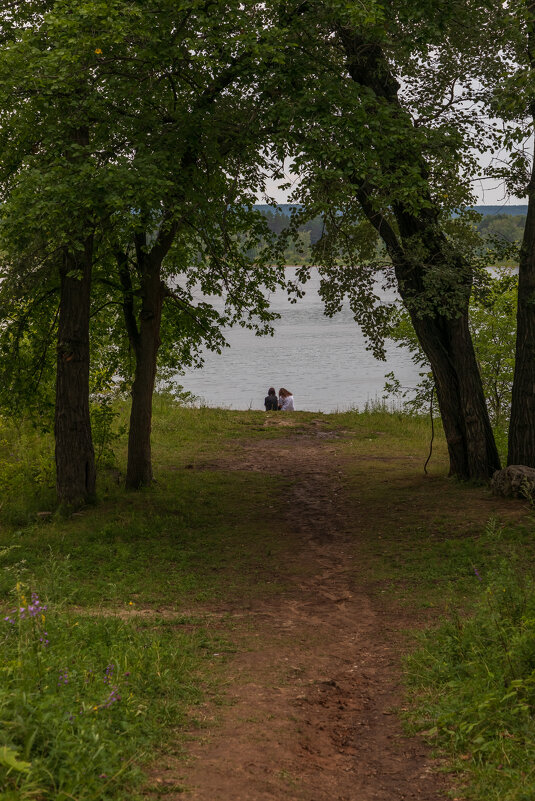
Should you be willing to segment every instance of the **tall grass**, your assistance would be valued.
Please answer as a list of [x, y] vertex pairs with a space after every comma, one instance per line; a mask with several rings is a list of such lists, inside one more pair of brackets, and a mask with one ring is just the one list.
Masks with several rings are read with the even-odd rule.
[[126, 791], [142, 781], [141, 767], [153, 748], [183, 725], [186, 707], [200, 698], [198, 674], [207, 640], [203, 632], [185, 634], [140, 626], [138, 622], [118, 617], [87, 616], [70, 612], [60, 606], [42, 602], [38, 594], [30, 591], [19, 583], [11, 606], [0, 622], [0, 653], [1, 663], [0, 700], [0, 797], [6, 801], [40, 798], [44, 801], [101, 801], [126, 798]]
[[41, 509], [49, 509], [54, 502], [55, 482], [53, 451], [53, 440], [51, 435], [38, 431], [27, 423], [17, 422], [0, 417], [0, 511], [4, 523], [17, 525], [27, 523]]
[[422, 635], [421, 647], [408, 659], [407, 668], [416, 708], [410, 717], [414, 728], [423, 732], [428, 739], [452, 755], [464, 779], [464, 791], [467, 797], [489, 801], [532, 801], [535, 797], [535, 578], [523, 563], [507, 559], [487, 576], [475, 565], [472, 577], [481, 589], [472, 615], [464, 617], [455, 612], [437, 629]]

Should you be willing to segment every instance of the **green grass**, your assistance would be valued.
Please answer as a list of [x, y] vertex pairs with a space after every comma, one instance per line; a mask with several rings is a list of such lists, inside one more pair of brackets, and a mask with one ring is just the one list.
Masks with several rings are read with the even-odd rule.
[[[286, 484], [277, 476], [238, 468], [244, 444], [290, 436], [333, 434], [317, 444], [341, 458], [348, 530], [355, 536], [355, 580], [395, 612], [405, 605], [420, 610], [433, 606], [450, 615], [443, 627], [432, 631], [409, 665], [413, 694], [411, 727], [428, 730], [431, 742], [446, 750], [469, 777], [467, 794], [475, 799], [521, 801], [535, 797], [530, 761], [534, 758], [533, 703], [533, 626], [533, 586], [528, 578], [535, 554], [532, 514], [515, 502], [496, 501], [484, 487], [460, 484], [447, 478], [447, 452], [439, 425], [427, 477], [423, 473], [430, 433], [428, 420], [379, 408], [330, 415], [299, 413], [284, 418], [253, 411], [185, 408], [157, 396], [154, 410], [153, 447], [156, 484], [140, 493], [126, 493], [121, 486], [126, 452], [125, 434], [114, 439], [115, 461], [106, 453], [98, 472], [98, 502], [67, 519], [55, 514], [52, 438], [0, 420], [0, 604], [5, 613], [24, 604], [12, 594], [18, 581], [19, 593], [35, 591], [49, 607], [43, 621], [2, 622], [0, 641], [3, 659], [0, 686], [0, 720], [9, 721], [0, 738], [0, 797], [8, 799], [122, 800], [142, 781], [141, 767], [159, 750], [178, 740], [207, 687], [211, 693], [222, 662], [211, 655], [231, 651], [232, 644], [213, 643], [224, 627], [203, 615], [204, 607], [246, 606], [253, 600], [284, 592], [284, 567], [292, 542], [278, 526]], [[122, 700], [106, 707], [105, 670], [112, 663]], [[126, 422], [127, 406], [117, 407], [117, 430]], [[498, 613], [488, 590], [502, 586]], [[40, 639], [45, 630], [50, 644], [44, 649]], [[66, 668], [70, 682], [57, 685]]]
[[[144, 779], [140, 767], [168, 742], [175, 745], [187, 720], [191, 728], [193, 709], [221, 666], [220, 654], [233, 649], [227, 644], [215, 643], [218, 627], [209, 629], [201, 611], [205, 602], [245, 603], [253, 597], [278, 592], [275, 564], [288, 545], [277, 531], [278, 478], [237, 470], [214, 469], [213, 462], [231, 449], [236, 454], [241, 437], [277, 437], [277, 432], [262, 427], [266, 415], [183, 408], [156, 399], [154, 433], [156, 485], [140, 493], [127, 493], [117, 484], [117, 476], [124, 471], [125, 436], [116, 442], [117, 464], [99, 470], [99, 501], [67, 519], [55, 514], [43, 517], [36, 513], [53, 510], [52, 440], [23, 426], [17, 429], [4, 420], [0, 448], [0, 480], [3, 490], [2, 527], [0, 533], [0, 604], [8, 621], [0, 621], [1, 680], [0, 685], [0, 719], [6, 722], [0, 741], [0, 792], [1, 798], [94, 801], [125, 798]], [[44, 619], [21, 620], [13, 609], [23, 607], [33, 590], [48, 605]], [[104, 682], [106, 668], [111, 663], [121, 700], [107, 705], [111, 685]], [[146, 608], [165, 611], [144, 617], [135, 613]], [[57, 682], [67, 669], [68, 684]]]
[[[53, 598], [65, 598], [67, 593], [71, 603], [93, 606], [123, 604], [133, 600], [140, 604], [171, 604], [178, 608], [196, 601], [219, 598], [223, 589], [227, 598], [238, 595], [254, 577], [258, 592], [265, 592], [264, 575], [284, 543], [273, 534], [274, 518], [265, 513], [273, 505], [279, 483], [256, 474], [228, 474], [211, 471], [182, 470], [170, 473], [153, 488], [138, 494], [127, 494], [118, 488], [96, 507], [86, 510], [73, 519], [38, 522], [14, 531], [6, 542], [12, 549], [4, 561], [7, 568], [0, 577], [0, 593], [9, 591], [14, 571], [29, 577]], [[220, 572], [226, 577], [222, 588]]]
[[413, 731], [423, 731], [425, 737], [452, 757], [454, 766], [459, 772], [464, 797], [489, 801], [531, 801], [535, 795], [535, 580], [520, 566], [514, 567], [508, 559], [480, 582], [477, 600], [470, 618], [453, 614], [439, 628], [422, 636], [419, 649], [408, 659], [407, 672], [413, 695], [412, 710], [408, 717]]
[[50, 466], [52, 462], [51, 440], [24, 432], [17, 446], [14, 434], [0, 464], [5, 486], [1, 545], [9, 546], [0, 573], [0, 600], [11, 588], [14, 576], [29, 578], [54, 598], [69, 598], [69, 602], [91, 606], [121, 604], [134, 600], [139, 604], [171, 604], [178, 607], [202, 600], [237, 597], [254, 583], [256, 593], [264, 594], [271, 588], [264, 579], [284, 544], [282, 536], [277, 537], [276, 506], [280, 482], [276, 477], [236, 470], [225, 472], [210, 465], [229, 448], [239, 450], [239, 437], [280, 437], [280, 432], [260, 427], [266, 415], [205, 409], [185, 409], [156, 398], [154, 424], [155, 486], [139, 493], [127, 493], [116, 483], [120, 470], [124, 473], [125, 437], [117, 444], [119, 469], [101, 469], [98, 482], [99, 503], [68, 519], [38, 516], [38, 511], [53, 511], [53, 489], [31, 469], [37, 447], [40, 454], [48, 445]]
[[15, 607], [8, 612], [9, 621], [4, 621], [0, 641], [2, 664], [0, 688], [0, 717], [3, 722], [0, 738], [0, 794], [3, 799], [41, 799], [99, 801], [123, 797], [125, 785], [132, 790], [144, 780], [140, 766], [149, 759], [155, 746], [162, 742], [162, 734], [176, 736], [186, 721], [186, 710], [200, 701], [199, 676], [205, 673], [218, 645], [201, 629], [192, 634], [127, 620], [75, 614], [51, 604], [31, 618], [27, 610], [31, 601], [20, 584]]
[[[346, 413], [332, 418], [332, 423], [349, 432], [348, 438], [340, 440], [339, 449], [347, 457], [346, 474], [346, 489], [357, 516], [362, 508], [366, 510], [364, 519], [357, 518], [359, 526], [366, 525], [365, 535], [358, 538], [358, 557], [366, 562], [366, 581], [369, 588], [392, 597], [398, 603], [427, 607], [465, 606], [477, 597], [478, 589], [474, 566], [483, 574], [494, 568], [504, 556], [522, 552], [527, 560], [535, 559], [534, 522], [525, 503], [494, 498], [487, 487], [447, 478], [447, 451], [440, 424], [435, 422], [436, 433], [432, 457], [425, 475], [423, 469], [429, 450], [430, 427], [428, 418], [380, 411], [369, 413]], [[513, 513], [511, 521], [501, 518], [509, 505]]]
[[489, 522], [491, 527], [496, 526], [500, 532], [500, 539], [491, 539], [485, 532], [483, 521], [449, 519], [445, 516], [432, 518], [422, 525], [417, 522], [404, 521], [396, 528], [383, 523], [377, 538], [368, 543], [367, 552], [370, 563], [370, 579], [399, 602], [412, 606], [419, 605], [423, 607], [435, 606], [444, 609], [452, 606], [467, 608], [477, 598], [479, 590], [475, 569], [483, 576], [494, 570], [504, 557], [509, 557], [511, 553], [523, 554], [525, 559], [531, 561], [535, 558], [534, 522], [528, 519], [523, 522], [501, 526], [493, 516]]

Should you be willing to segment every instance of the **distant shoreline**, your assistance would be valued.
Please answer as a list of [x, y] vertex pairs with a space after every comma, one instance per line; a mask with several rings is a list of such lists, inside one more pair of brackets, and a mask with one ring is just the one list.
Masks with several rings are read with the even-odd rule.
[[[484, 216], [506, 214], [514, 216], [527, 215], [528, 206], [525, 204], [505, 205], [494, 204], [490, 205], [478, 205], [471, 208]], [[275, 206], [271, 206], [267, 204], [255, 204], [252, 208], [262, 211], [277, 211], [288, 216], [292, 210], [301, 208], [301, 204], [282, 203]]]

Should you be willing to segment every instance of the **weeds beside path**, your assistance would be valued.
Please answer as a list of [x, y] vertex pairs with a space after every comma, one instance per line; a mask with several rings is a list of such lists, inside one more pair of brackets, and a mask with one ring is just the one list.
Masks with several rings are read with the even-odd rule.
[[[461, 488], [438, 476], [425, 478], [410, 446], [404, 453], [380, 441], [385, 432], [328, 429], [320, 418], [293, 426], [283, 417], [265, 420], [267, 425], [287, 425], [286, 434], [274, 440], [241, 440], [237, 449], [200, 469], [261, 473], [282, 478], [279, 506], [272, 520], [288, 542], [283, 559], [264, 580], [283, 588], [279, 593], [216, 605], [222, 628], [237, 650], [222, 669], [227, 688], [224, 707], [206, 706], [201, 734], [192, 730], [187, 764], [168, 760], [153, 770], [155, 797], [180, 785], [180, 797], [198, 801], [372, 801], [399, 801], [412, 798], [434, 801], [445, 797], [450, 781], [420, 739], [405, 737], [396, 709], [402, 704], [401, 655], [407, 647], [406, 631], [436, 618], [455, 557], [434, 576], [442, 541], [458, 540], [458, 561], [463, 564], [457, 584], [472, 580], [469, 549], [477, 547], [467, 535], [492, 515], [522, 517], [519, 508], [492, 498], [484, 488]], [[405, 551], [417, 547], [401, 568], [395, 564]], [[426, 560], [415, 570], [414, 558]], [[424, 549], [437, 550], [429, 560]]]
[[[47, 511], [52, 491], [45, 480], [52, 451], [47, 441], [20, 435], [6, 425], [0, 447], [0, 485], [4, 488], [0, 535], [0, 602], [7, 615], [0, 643], [8, 666], [0, 693], [3, 719], [17, 723], [0, 734], [0, 787], [17, 799], [100, 801], [169, 798], [197, 801], [400, 801], [411, 798], [439, 801], [455, 783], [420, 738], [404, 735], [400, 718], [402, 655], [415, 647], [408, 631], [436, 624], [447, 607], [467, 612], [482, 590], [481, 578], [513, 547], [527, 563], [533, 555], [532, 516], [525, 504], [494, 499], [486, 488], [461, 485], [446, 478], [447, 463], [443, 439], [439, 435], [429, 475], [422, 474], [429, 442], [426, 420], [379, 412], [320, 415], [187, 409], [156, 398], [153, 437], [157, 483], [147, 491], [127, 494], [119, 484], [123, 439], [118, 442], [119, 466], [100, 470], [99, 503], [66, 520]], [[48, 607], [42, 633], [29, 621], [8, 622], [16, 597], [36, 592]], [[126, 683], [109, 690], [110, 670]], [[40, 721], [46, 719], [49, 732], [56, 732], [53, 749]], [[25, 644], [25, 665], [16, 655]]]

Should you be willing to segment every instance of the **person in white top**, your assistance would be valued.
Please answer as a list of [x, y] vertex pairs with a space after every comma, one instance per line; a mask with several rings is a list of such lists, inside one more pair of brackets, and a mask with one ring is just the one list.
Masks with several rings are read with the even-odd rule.
[[295, 411], [294, 406], [294, 401], [293, 394], [285, 388], [280, 388], [279, 393], [279, 409], [283, 411]]

